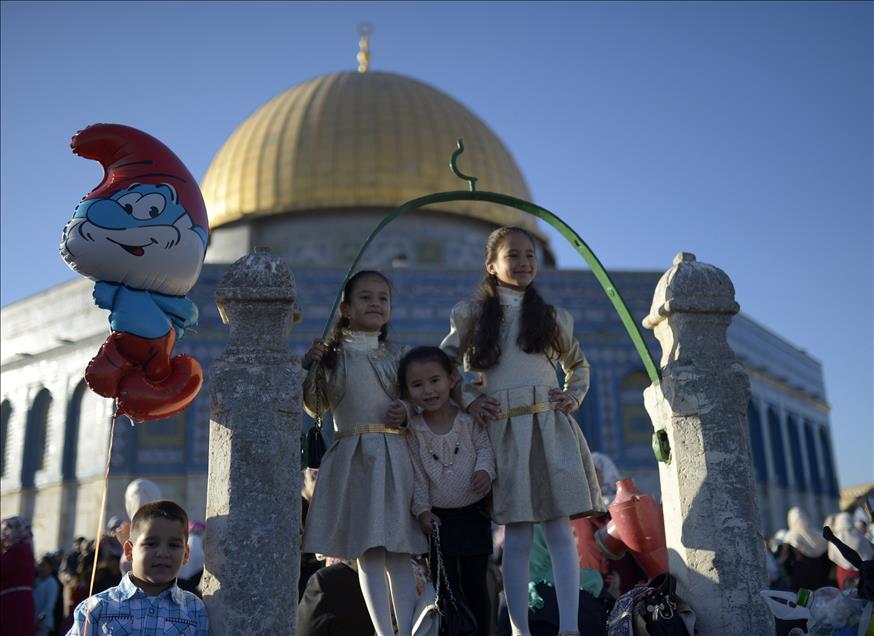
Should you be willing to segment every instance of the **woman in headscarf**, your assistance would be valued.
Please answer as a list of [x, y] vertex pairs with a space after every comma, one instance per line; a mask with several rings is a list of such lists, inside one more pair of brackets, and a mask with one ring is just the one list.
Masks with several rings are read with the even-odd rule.
[[783, 547], [784, 565], [793, 589], [807, 588], [813, 590], [832, 584], [831, 565], [827, 553], [827, 542], [822, 536], [821, 529], [813, 525], [805, 512], [798, 507], [792, 507], [787, 514], [788, 529], [785, 534]]
[[610, 457], [600, 452], [591, 452], [592, 458], [601, 489], [602, 497], [606, 506], [611, 504], [617, 493], [616, 483], [622, 479], [619, 471], [616, 465]]
[[[151, 480], [139, 478], [129, 482], [125, 492], [125, 508], [129, 520], [133, 518], [134, 514], [144, 505], [151, 502], [160, 500], [162, 496], [159, 486]], [[128, 540], [130, 531], [130, 521], [125, 521], [114, 531], [116, 538], [122, 546]], [[122, 550], [119, 562], [120, 574], [123, 575], [131, 571], [131, 564]]]
[[2, 553], [0, 553], [0, 631], [5, 636], [32, 636], [35, 628], [35, 606], [33, 592], [35, 577], [35, 565], [30, 522], [22, 517], [16, 516], [2, 519]]
[[[874, 559], [874, 546], [855, 526], [852, 516], [845, 512], [830, 516], [825, 522], [831, 529], [835, 536], [850, 548], [857, 552], [863, 561]], [[830, 560], [836, 567], [836, 578], [839, 589], [849, 589], [857, 586], [859, 578], [859, 572], [856, 567], [847, 561], [834, 544], [828, 543], [827, 553]]]

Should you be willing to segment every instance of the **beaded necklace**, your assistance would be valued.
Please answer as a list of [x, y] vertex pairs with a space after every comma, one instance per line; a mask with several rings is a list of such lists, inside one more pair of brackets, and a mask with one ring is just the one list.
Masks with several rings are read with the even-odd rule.
[[451, 452], [448, 462], [441, 459], [434, 447], [434, 440], [438, 437], [444, 437], [452, 432], [455, 427], [455, 421], [453, 420], [452, 428], [443, 435], [438, 435], [429, 429], [429, 443], [428, 452], [433, 459], [442, 466], [443, 470], [448, 474], [452, 474], [454, 465], [460, 448], [460, 441], [457, 432], [454, 449]]
[[453, 473], [452, 467], [454, 464], [460, 448], [460, 442], [456, 440], [455, 446], [448, 463], [441, 460], [440, 458], [433, 448], [429, 448], [429, 452], [435, 461], [441, 464], [444, 470], [449, 474]]

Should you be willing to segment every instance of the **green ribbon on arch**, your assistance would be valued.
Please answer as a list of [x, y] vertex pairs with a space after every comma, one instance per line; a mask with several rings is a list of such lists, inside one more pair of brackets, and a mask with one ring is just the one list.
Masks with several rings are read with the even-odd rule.
[[[434, 193], [408, 201], [385, 216], [382, 220], [371, 232], [363, 244], [347, 272], [333, 305], [322, 334], [322, 339], [326, 338], [342, 297], [342, 290], [356, 270], [363, 255], [374, 238], [391, 222], [406, 212], [432, 204], [456, 201], [484, 201], [512, 207], [537, 217], [556, 229], [586, 261], [613, 305], [634, 345], [637, 352], [652, 383], [656, 385], [660, 383], [660, 375], [638, 328], [618, 290], [610, 278], [603, 266], [582, 238], [566, 223], [550, 211], [527, 201], [507, 195], [485, 191], [477, 191], [471, 177], [460, 175], [455, 168], [454, 160], [458, 153], [453, 155], [452, 168], [462, 178], [469, 180], [472, 191], [454, 191]], [[306, 378], [308, 379], [316, 365], [311, 366]]]

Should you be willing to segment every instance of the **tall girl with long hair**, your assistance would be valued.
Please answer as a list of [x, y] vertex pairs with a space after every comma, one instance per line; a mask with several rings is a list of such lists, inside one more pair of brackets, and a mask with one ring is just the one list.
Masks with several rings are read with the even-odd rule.
[[377, 271], [361, 271], [352, 277], [343, 290], [339, 319], [327, 343], [315, 341], [303, 359], [305, 369], [316, 363], [318, 367], [304, 386], [305, 409], [314, 417], [330, 409], [334, 423], [334, 441], [323, 458], [307, 518], [301, 551], [323, 554], [349, 560], [356, 559], [361, 586], [371, 619], [379, 636], [393, 636], [390, 597], [394, 604], [399, 636], [411, 636], [417, 588], [408, 555], [426, 553], [429, 545], [411, 512], [414, 472], [404, 435], [406, 410], [398, 398], [397, 369], [403, 350], [386, 340], [391, 308], [390, 282]]
[[[492, 493], [492, 520], [506, 526], [503, 565], [504, 588], [514, 634], [528, 636], [528, 571], [534, 523], [541, 523], [553, 566], [560, 617], [560, 635], [578, 635], [579, 568], [570, 517], [602, 515], [605, 511], [591, 455], [580, 428], [569, 414], [579, 407], [589, 386], [589, 366], [573, 334], [573, 320], [568, 311], [547, 304], [533, 286], [538, 267], [534, 239], [526, 230], [514, 227], [500, 227], [488, 237], [485, 252], [486, 274], [475, 299], [457, 304], [450, 315], [451, 330], [440, 347], [468, 372], [458, 398], [475, 420], [487, 429], [495, 458], [496, 472]], [[564, 387], [557, 384], [556, 363], [560, 364], [565, 374]]]

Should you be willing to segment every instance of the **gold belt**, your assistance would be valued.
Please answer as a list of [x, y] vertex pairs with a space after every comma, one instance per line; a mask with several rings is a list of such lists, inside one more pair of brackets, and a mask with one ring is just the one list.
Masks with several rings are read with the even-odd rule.
[[549, 402], [517, 407], [498, 413], [496, 420], [500, 420], [525, 415], [531, 415], [555, 410], [556, 408], [554, 404]]
[[339, 439], [345, 437], [369, 433], [380, 433], [398, 435], [405, 435], [408, 429], [404, 428], [390, 427], [383, 424], [371, 424], [353, 428], [345, 431], [338, 431], [334, 433], [334, 439]]

